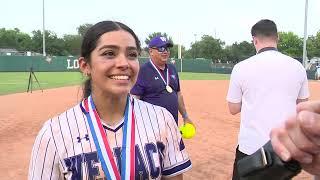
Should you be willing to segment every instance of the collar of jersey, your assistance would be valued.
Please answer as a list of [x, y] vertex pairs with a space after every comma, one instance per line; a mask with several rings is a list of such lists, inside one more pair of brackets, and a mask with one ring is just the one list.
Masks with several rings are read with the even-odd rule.
[[104, 120], [101, 120], [101, 122], [104, 128], [110, 131], [117, 132], [121, 127], [122, 129], [122, 127], [124, 123], [124, 118], [122, 118], [118, 123], [112, 126], [107, 124], [102, 121]]
[[[157, 69], [162, 71], [162, 72], [166, 71], [167, 67], [168, 69], [168, 65], [166, 62], [165, 67], [163, 70], [159, 68], [157, 68], [159, 67], [155, 65]], [[156, 71], [150, 61], [152, 61], [151, 58], [148, 62], [150, 67]]]
[[257, 52], [257, 54], [267, 51], [272, 51], [270, 50], [277, 51], [279, 50], [275, 47], [265, 47], [261, 49]]

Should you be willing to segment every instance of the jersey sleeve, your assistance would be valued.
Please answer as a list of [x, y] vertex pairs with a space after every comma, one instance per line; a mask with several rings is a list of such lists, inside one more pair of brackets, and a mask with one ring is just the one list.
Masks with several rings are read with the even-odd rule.
[[303, 77], [304, 77], [303, 79], [301, 88], [298, 95], [298, 99], [305, 99], [309, 97], [310, 96], [309, 89], [308, 81], [306, 72], [303, 68]]
[[192, 165], [185, 147], [179, 130], [172, 115], [166, 110], [163, 111], [165, 111], [166, 127], [166, 135], [165, 142], [166, 140], [166, 145], [164, 153], [164, 165], [162, 175], [165, 177], [171, 177], [176, 176], [185, 172], [191, 169]]
[[144, 71], [142, 67], [139, 72], [138, 77], [136, 83], [131, 90], [130, 93], [134, 95], [141, 96], [145, 93], [145, 83], [146, 79], [145, 81]]
[[233, 103], [240, 103], [242, 99], [242, 92], [241, 88], [240, 79], [239, 66], [237, 65], [235, 65], [232, 71], [230, 79], [229, 87], [227, 95], [227, 101]]
[[32, 151], [30, 162], [28, 175], [28, 179], [31, 180], [50, 179], [54, 180], [63, 179], [63, 176], [61, 172], [60, 173], [59, 162], [58, 153], [57, 153], [53, 138], [52, 137], [50, 126], [50, 121], [48, 121], [42, 128], [38, 134], [35, 141], [33, 146]]

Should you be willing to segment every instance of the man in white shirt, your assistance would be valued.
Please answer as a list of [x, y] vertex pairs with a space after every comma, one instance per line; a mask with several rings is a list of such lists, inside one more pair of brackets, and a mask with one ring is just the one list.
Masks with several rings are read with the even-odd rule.
[[256, 23], [251, 30], [253, 41], [257, 54], [235, 65], [232, 72], [230, 82], [227, 98], [230, 113], [235, 115], [241, 112], [241, 117], [240, 130], [238, 138], [238, 144], [233, 172], [233, 180], [239, 179], [236, 166], [237, 162], [244, 157], [253, 153], [270, 140], [269, 136], [271, 129], [281, 125], [289, 115], [294, 115], [296, 112], [296, 104], [307, 100], [309, 96], [308, 83], [306, 72], [300, 62], [277, 51], [278, 34], [276, 25], [272, 20], [263, 19]]

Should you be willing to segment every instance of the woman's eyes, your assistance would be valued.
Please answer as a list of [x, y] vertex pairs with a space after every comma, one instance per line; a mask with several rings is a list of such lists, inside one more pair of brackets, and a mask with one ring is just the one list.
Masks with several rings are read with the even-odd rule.
[[129, 52], [128, 54], [128, 58], [131, 59], [136, 59], [138, 56], [138, 52], [134, 51], [133, 52]]
[[[109, 58], [114, 58], [119, 55], [120, 52], [118, 51], [110, 50], [106, 50], [108, 51], [104, 51], [101, 55], [106, 57]], [[139, 55], [138, 51], [133, 50], [135, 51], [129, 50], [131, 51], [126, 52], [126, 57], [131, 60], [133, 59], [137, 59]]]
[[102, 53], [103, 56], [112, 57], [116, 56], [114, 55], [116, 54], [112, 51], [106, 51]]

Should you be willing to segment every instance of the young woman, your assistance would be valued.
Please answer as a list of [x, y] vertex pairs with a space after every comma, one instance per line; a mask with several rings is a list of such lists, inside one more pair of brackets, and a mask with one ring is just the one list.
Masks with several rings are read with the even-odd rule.
[[29, 170], [29, 179], [118, 179], [160, 179], [164, 177], [172, 179], [183, 179], [182, 173], [191, 168], [191, 162], [182, 141], [181, 136], [173, 117], [166, 109], [141, 101], [130, 96], [129, 91], [135, 83], [139, 69], [138, 57], [141, 49], [139, 40], [133, 31], [121, 22], [104, 21], [96, 24], [88, 30], [83, 39], [79, 61], [81, 71], [87, 78], [84, 87], [84, 97], [81, 103], [46, 122], [37, 137], [33, 147]]

